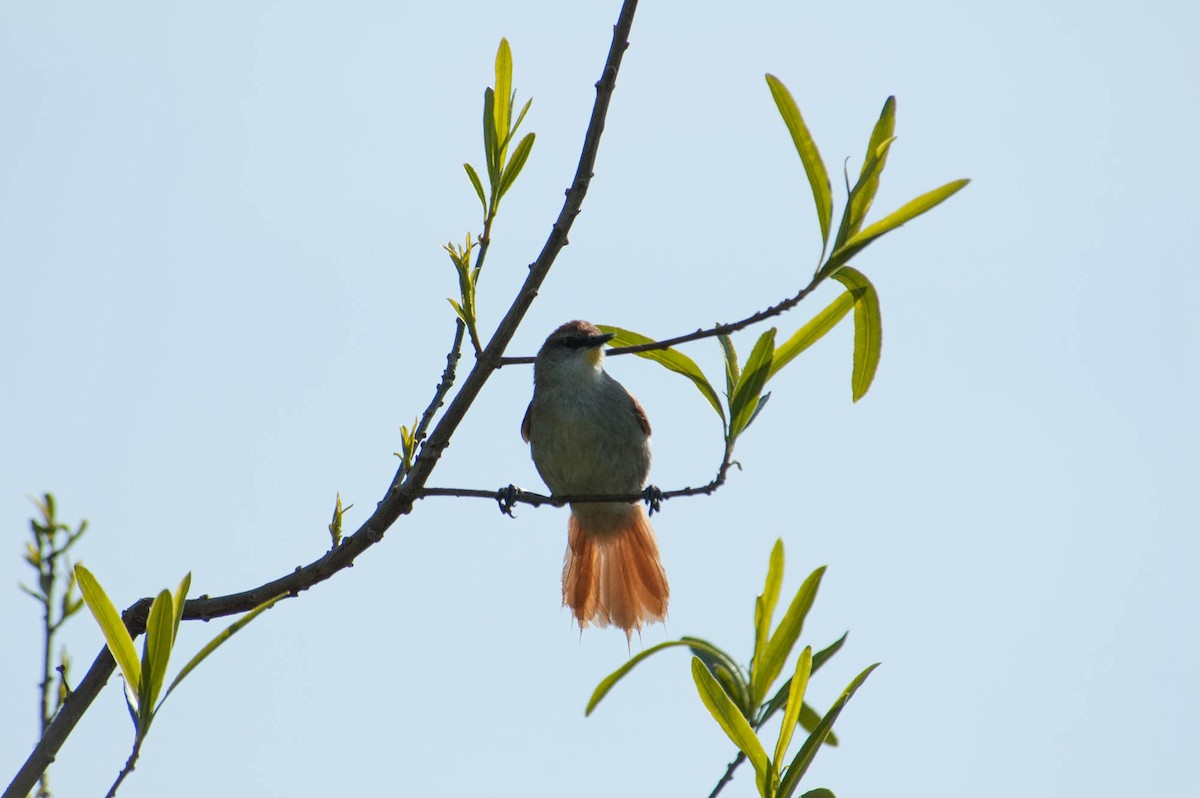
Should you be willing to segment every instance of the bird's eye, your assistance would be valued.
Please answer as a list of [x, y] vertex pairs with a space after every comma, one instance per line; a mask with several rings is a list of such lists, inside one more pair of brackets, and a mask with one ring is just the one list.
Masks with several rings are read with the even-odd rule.
[[577, 349], [586, 347], [589, 343], [589, 339], [578, 336], [573, 336], [565, 339], [563, 342], [566, 347], [570, 349]]

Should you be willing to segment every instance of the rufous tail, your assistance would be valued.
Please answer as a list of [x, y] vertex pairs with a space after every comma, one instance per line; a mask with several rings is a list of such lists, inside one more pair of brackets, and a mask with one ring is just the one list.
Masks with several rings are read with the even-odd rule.
[[655, 536], [644, 508], [638, 503], [604, 519], [580, 518], [573, 511], [568, 524], [568, 542], [563, 571], [563, 605], [570, 607], [581, 629], [589, 625], [604, 626], [614, 625], [623, 630], [628, 638], [645, 624], [665, 620], [670, 589], [661, 563]]

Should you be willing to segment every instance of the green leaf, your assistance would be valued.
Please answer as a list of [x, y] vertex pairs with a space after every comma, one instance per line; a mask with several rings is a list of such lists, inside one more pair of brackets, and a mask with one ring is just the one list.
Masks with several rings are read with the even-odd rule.
[[171, 593], [163, 589], [155, 599], [150, 610], [147, 623], [143, 655], [143, 684], [139, 686], [139, 712], [143, 717], [138, 729], [144, 734], [152, 718], [157, 699], [163, 685], [173, 644], [175, 610]]
[[718, 341], [722, 349], [725, 365], [726, 393], [727, 398], [731, 398], [740, 376], [740, 368], [732, 339], [728, 334], [719, 334]]
[[779, 625], [767, 643], [766, 652], [759, 667], [753, 674], [756, 699], [761, 700], [780, 673], [784, 664], [801, 633], [806, 616], [811, 608], [825, 570], [825, 565], [811, 573], [798, 590]]
[[768, 379], [772, 377], [787, 364], [835, 327], [854, 306], [856, 297], [850, 292], [845, 292], [837, 298], [795, 333], [775, 351]]
[[803, 701], [812, 667], [812, 647], [806, 647], [798, 658], [794, 675], [793, 675], [773, 761], [777, 763], [782, 762], [789, 746], [803, 706]]
[[618, 682], [638, 664], [650, 656], [658, 652], [669, 648], [683, 646], [706, 651], [727, 663], [732, 663], [732, 659], [723, 651], [710, 643], [700, 639], [686, 637], [679, 640], [661, 643], [644, 650], [633, 657], [602, 680], [595, 689], [585, 709], [585, 716], [590, 715], [594, 709], [613, 687]]
[[[725, 422], [725, 414], [717, 394], [697, 364], [689, 357], [674, 349], [665, 350], [651, 350], [634, 353], [639, 356], [656, 362], [671, 371], [686, 377], [688, 377]], [[614, 334], [611, 346], [634, 346], [654, 343], [653, 339], [634, 332], [610, 325], [597, 325], [602, 332]]]
[[510, 131], [510, 136], [518, 130], [530, 107], [531, 107], [532, 99], [528, 99], [524, 105]]
[[[506, 38], [501, 38], [495, 61], [495, 82], [493, 115], [497, 141], [503, 141], [508, 137], [510, 116], [512, 105], [512, 79], [513, 67], [511, 50]], [[503, 167], [503, 147], [499, 147], [497, 167]]]
[[484, 96], [484, 113], [483, 117], [485, 158], [487, 171], [494, 198], [496, 186], [498, 182], [500, 165], [497, 160], [498, 140], [502, 133], [498, 133], [495, 124], [494, 106], [495, 102], [495, 94], [492, 88], [486, 88]]
[[823, 244], [828, 245], [832, 213], [832, 192], [827, 172], [815, 142], [812, 138], [794, 99], [784, 84], [771, 74], [767, 74], [766, 79], [777, 107], [787, 126], [803, 165], [813, 194], [822, 236]]
[[757, 705], [753, 702], [749, 687], [739, 667], [726, 653], [704, 640], [684, 636], [680, 640], [698, 643], [689, 647], [693, 655], [701, 659], [748, 720], [752, 717]]
[[529, 133], [519, 142], [508, 165], [504, 171], [498, 191], [498, 197], [504, 197], [523, 167], [529, 155], [535, 140], [535, 134]]
[[237, 620], [206, 644], [180, 671], [167, 689], [159, 704], [160, 707], [179, 683], [209, 655], [236, 633], [287, 595], [281, 594], [263, 603]]
[[745, 430], [756, 410], [762, 390], [769, 376], [774, 350], [775, 328], [771, 328], [760, 336], [747, 360], [730, 401], [730, 437], [735, 438]]
[[850, 192], [840, 227], [835, 238], [834, 249], [839, 248], [847, 238], [858, 232], [874, 200], [890, 146], [895, 139], [895, 97], [891, 96], [886, 101], [871, 135], [858, 181]]
[[174, 618], [172, 630], [172, 641], [177, 640], [178, 629], [181, 621], [187, 594], [190, 588], [191, 580], [191, 574], [189, 571], [181, 581], [174, 595]]
[[468, 163], [464, 163], [463, 166], [482, 204], [485, 216], [487, 212], [487, 201], [481, 181], [475, 169]]
[[464, 323], [469, 326], [473, 323], [468, 317], [464, 309], [458, 302], [453, 299], [448, 298], [448, 302], [451, 304], [457, 315]]
[[[807, 702], [802, 705], [798, 720], [800, 726], [810, 733], [817, 728], [822, 717]], [[825, 744], [835, 748], [838, 744], [838, 739], [834, 733], [830, 730], [825, 740]]]
[[821, 720], [816, 729], [810, 734], [783, 776], [778, 794], [779, 798], [789, 798], [796, 788], [800, 779], [805, 773], [840, 713], [853, 695], [879, 663], [875, 663], [858, 675], [843, 692], [834, 704]]
[[882, 327], [880, 305], [878, 295], [874, 287], [862, 273], [847, 265], [832, 275], [855, 294], [854, 321], [855, 328], [852, 379], [852, 398], [855, 403], [866, 394], [874, 378], [881, 355], [882, 337]]
[[700, 659], [694, 657], [692, 661], [692, 675], [702, 701], [713, 717], [732, 741], [749, 759], [755, 770], [758, 781], [762, 785], [770, 781], [771, 764], [761, 743], [746, 719]]
[[752, 702], [756, 707], [762, 700], [758, 675], [762, 661], [765, 655], [775, 608], [777, 604], [782, 584], [784, 565], [784, 552], [782, 538], [776, 540], [770, 555], [768, 570], [762, 594], [757, 598], [755, 608], [755, 640], [751, 663], [751, 686]]
[[[783, 707], [790, 688], [791, 679], [789, 678], [770, 701], [765, 706], [756, 725], [761, 727], [779, 709]], [[839, 651], [844, 644], [849, 633], [844, 633], [839, 639], [814, 655], [813, 659], [812, 672], [814, 673], [820, 669], [826, 661]], [[803, 724], [804, 711], [801, 716]]]
[[760, 397], [752, 413], [743, 430], [747, 429], [754, 421], [761, 412], [768, 402], [771, 396], [770, 391]]
[[826, 788], [816, 788], [802, 794], [801, 798], [835, 798], [834, 793]]
[[815, 673], [819, 669], [842, 648], [848, 636], [848, 632], [844, 632], [842, 636], [825, 648], [815, 654], [813, 660], [813, 670]]
[[953, 181], [913, 199], [900, 208], [852, 236], [839, 248], [834, 251], [821, 271], [826, 277], [831, 275], [865, 247], [881, 236], [939, 205], [969, 183], [969, 178]]
[[93, 575], [81, 565], [75, 565], [75, 572], [83, 599], [102, 630], [108, 647], [120, 669], [131, 691], [136, 691], [141, 682], [141, 669], [132, 639], [113, 604]]

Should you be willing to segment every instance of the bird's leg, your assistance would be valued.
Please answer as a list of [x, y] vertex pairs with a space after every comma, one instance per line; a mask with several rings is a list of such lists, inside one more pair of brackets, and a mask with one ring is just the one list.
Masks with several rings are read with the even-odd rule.
[[642, 493], [642, 500], [647, 504], [649, 515], [652, 515], [656, 512], [661, 511], [661, 504], [663, 500], [663, 492], [656, 486], [651, 484], [646, 487]]
[[496, 496], [500, 511], [507, 516], [515, 518], [514, 508], [518, 497], [522, 491], [512, 483], [507, 486], [499, 489]]

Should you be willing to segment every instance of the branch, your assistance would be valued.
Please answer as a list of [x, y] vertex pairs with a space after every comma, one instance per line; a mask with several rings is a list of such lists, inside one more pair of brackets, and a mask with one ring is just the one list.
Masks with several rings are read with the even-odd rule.
[[735, 770], [745, 761], [746, 755], [740, 750], [734, 760], [728, 765], [725, 773], [715, 786], [712, 792], [710, 793], [709, 798], [716, 798], [727, 783], [732, 780]]
[[[263, 586], [228, 596], [187, 600], [182, 614], [185, 619], [204, 619], [247, 612], [267, 599], [283, 594], [293, 597], [350, 566], [358, 555], [379, 541], [400, 516], [410, 513], [444, 449], [491, 374], [498, 368], [504, 352], [562, 248], [568, 244], [567, 234], [580, 210], [590, 184], [607, 113], [636, 10], [637, 0], [625, 0], [619, 15], [601, 78], [596, 84], [597, 93], [577, 168], [562, 208], [517, 297], [439, 422], [429, 436], [408, 473], [402, 463], [383, 500], [357, 531], [319, 559]], [[40, 774], [52, 763], [59, 749], [114, 670], [114, 661], [105, 647], [1, 797], [25, 798]], [[144, 631], [150, 601], [145, 598], [126, 611], [126, 625], [134, 636]]]
[[687, 487], [664, 492], [649, 488], [642, 493], [620, 494], [567, 494], [551, 496], [523, 490], [512, 485], [496, 490], [442, 487], [422, 488], [416, 498], [421, 499], [429, 497], [482, 498], [497, 501], [505, 514], [512, 515], [511, 510], [515, 504], [527, 504], [536, 508], [545, 505], [561, 507], [565, 504], [615, 502], [633, 503], [645, 500], [651, 504], [651, 513], [658, 511], [658, 502], [666, 499], [699, 495], [710, 495], [725, 484], [728, 470], [732, 465], [732, 446], [727, 444], [721, 466], [713, 480], [699, 487]]
[[[634, 354], [647, 351], [667, 349], [680, 344], [735, 332], [772, 317], [778, 316], [795, 307], [817, 288], [827, 278], [818, 272], [808, 284], [793, 296], [736, 322], [717, 324], [710, 328], [698, 329], [691, 333], [636, 346], [616, 347], [606, 350], [605, 355]], [[535, 356], [514, 356], [502, 358], [500, 366], [531, 364], [535, 362]]]
[[[441, 408], [456, 378], [457, 365], [461, 355], [461, 348], [466, 324], [460, 319], [456, 319], [456, 329], [452, 346], [446, 357], [447, 363], [433, 397], [421, 417], [413, 433], [413, 440], [418, 443], [425, 439], [429, 427], [437, 410]], [[393, 478], [391, 489], [395, 489], [402, 481], [407, 472], [403, 462]]]

